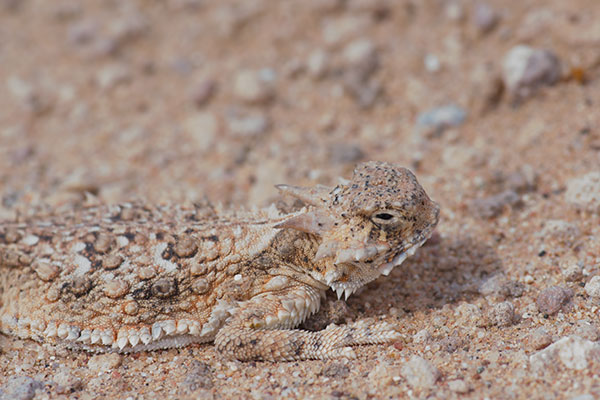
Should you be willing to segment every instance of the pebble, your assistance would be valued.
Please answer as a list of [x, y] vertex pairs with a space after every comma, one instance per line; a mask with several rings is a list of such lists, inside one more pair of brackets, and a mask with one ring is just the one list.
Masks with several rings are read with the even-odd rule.
[[511, 96], [516, 99], [528, 97], [536, 91], [539, 87], [547, 85], [552, 85], [558, 81], [561, 76], [561, 68], [560, 61], [554, 53], [546, 50], [537, 49], [524, 45], [517, 45], [510, 50], [505, 56], [502, 62], [502, 73], [504, 85]]
[[234, 110], [226, 113], [226, 121], [229, 132], [235, 136], [242, 137], [258, 137], [267, 131], [270, 126], [270, 122], [266, 115], [259, 113], [247, 113]]
[[522, 202], [520, 197], [514, 190], [507, 190], [498, 194], [481, 199], [476, 199], [471, 202], [471, 209], [474, 213], [474, 214], [480, 218], [494, 218], [501, 214], [507, 206], [513, 207], [518, 205]]
[[530, 356], [530, 362], [531, 366], [534, 371], [542, 372], [549, 369], [561, 369], [565, 368], [575, 370], [585, 370], [593, 360], [600, 361], [600, 343], [589, 341], [573, 334], [572, 336], [564, 337], [546, 348]]
[[118, 367], [121, 363], [121, 356], [116, 353], [106, 353], [108, 354], [93, 355], [89, 360], [87, 365], [89, 369], [98, 372], [105, 372], [110, 371]]
[[379, 387], [383, 387], [393, 385], [397, 382], [400, 377], [400, 369], [397, 365], [393, 365], [386, 361], [378, 362], [374, 368], [372, 368], [368, 374], [368, 379], [373, 386]]
[[595, 275], [597, 276], [592, 277], [586, 284], [584, 288], [586, 293], [591, 297], [596, 299], [600, 299], [600, 275]]
[[563, 277], [564, 277], [566, 281], [573, 282], [578, 281], [583, 278], [583, 263], [576, 260], [566, 260], [561, 266], [561, 273]]
[[44, 383], [36, 380], [28, 376], [23, 376], [19, 375], [10, 377], [0, 388], [0, 398], [19, 400], [29, 400], [34, 398], [36, 391], [44, 389]]
[[353, 72], [359, 76], [361, 80], [365, 80], [378, 68], [378, 56], [375, 44], [370, 40], [366, 38], [360, 38], [348, 44], [343, 51], [343, 58], [347, 67], [353, 70]]
[[423, 329], [416, 333], [413, 337], [413, 342], [416, 343], [425, 343], [429, 341], [432, 337], [430, 333], [427, 329]]
[[238, 72], [234, 78], [233, 88], [235, 96], [240, 100], [248, 104], [264, 104], [272, 100], [275, 94], [274, 83], [269, 74], [265, 74], [261, 71], [253, 70], [242, 70]]
[[488, 4], [483, 2], [479, 2], [475, 4], [473, 12], [473, 20], [474, 24], [478, 30], [482, 33], [487, 33], [493, 30], [496, 26], [499, 20], [499, 16], [497, 12]]
[[429, 53], [425, 55], [424, 60], [424, 66], [427, 71], [431, 73], [433, 73], [438, 72], [441, 68], [441, 64], [439, 59], [435, 54]]
[[458, 379], [454, 380], [448, 381], [448, 386], [451, 391], [456, 393], [463, 394], [469, 392], [469, 387], [467, 383], [463, 380], [461, 379]]
[[52, 376], [55, 385], [55, 389], [58, 394], [71, 394], [84, 388], [84, 383], [81, 379], [74, 375], [70, 371], [66, 370], [60, 370]]
[[206, 105], [212, 98], [215, 94], [217, 89], [217, 83], [213, 80], [208, 79], [201, 82], [192, 88], [190, 95], [190, 99], [196, 107], [200, 108]]
[[579, 208], [591, 212], [600, 213], [600, 172], [592, 172], [579, 177], [570, 179], [567, 183], [567, 188], [565, 194], [565, 198], [567, 202], [572, 204]]
[[539, 327], [529, 334], [528, 340], [532, 348], [536, 350], [540, 350], [552, 344], [552, 337], [545, 327]]
[[441, 375], [438, 369], [428, 361], [421, 357], [414, 354], [409, 361], [405, 363], [401, 369], [401, 373], [408, 383], [415, 389], [420, 390], [433, 388]]
[[479, 325], [482, 319], [482, 313], [478, 306], [474, 304], [468, 303], [461, 303], [456, 309], [455, 314], [461, 321], [461, 325], [470, 326], [475, 326]]
[[447, 128], [461, 125], [466, 118], [467, 114], [465, 110], [457, 105], [453, 104], [449, 104], [444, 106], [433, 108], [418, 115], [416, 123], [418, 128], [427, 132], [434, 133], [440, 133]]
[[489, 310], [487, 315], [489, 323], [494, 326], [502, 327], [506, 327], [511, 325], [517, 320], [517, 316], [515, 314], [514, 305], [510, 302], [507, 301], [496, 304]]
[[505, 179], [504, 184], [507, 189], [513, 190], [519, 193], [523, 193], [533, 191], [537, 188], [538, 175], [536, 171], [529, 165], [525, 164], [516, 171], [509, 174]]
[[566, 287], [556, 286], [552, 286], [542, 290], [537, 297], [536, 303], [539, 311], [544, 314], [549, 315], [553, 315], [561, 311], [569, 311], [571, 300], [574, 294], [572, 290]]

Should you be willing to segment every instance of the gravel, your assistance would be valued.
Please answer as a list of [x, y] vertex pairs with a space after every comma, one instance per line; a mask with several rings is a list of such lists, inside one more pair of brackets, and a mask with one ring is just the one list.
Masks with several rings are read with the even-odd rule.
[[568, 222], [563, 220], [557, 219], [551, 219], [545, 221], [542, 229], [537, 236], [545, 240], [557, 240], [563, 242], [568, 243], [572, 242], [580, 236], [580, 231], [576, 224]]
[[476, 199], [471, 202], [471, 208], [476, 216], [484, 219], [497, 217], [504, 211], [506, 207], [513, 207], [518, 206], [521, 202], [521, 197], [514, 190], [507, 190], [498, 194], [480, 199]]

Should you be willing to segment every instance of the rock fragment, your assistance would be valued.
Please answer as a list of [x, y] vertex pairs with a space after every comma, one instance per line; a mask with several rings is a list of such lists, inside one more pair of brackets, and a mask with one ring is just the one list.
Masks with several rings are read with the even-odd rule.
[[112, 370], [118, 367], [121, 363], [121, 355], [114, 353], [108, 353], [106, 354], [101, 354], [92, 356], [89, 360], [87, 365], [89, 369], [98, 372], [107, 372]]
[[494, 326], [502, 327], [506, 327], [511, 325], [517, 320], [517, 316], [515, 314], [514, 305], [510, 302], [506, 301], [494, 305], [489, 311], [487, 316], [490, 324]]
[[427, 133], [437, 134], [448, 128], [457, 126], [463, 123], [467, 115], [466, 111], [462, 108], [454, 104], [449, 104], [439, 107], [433, 108], [418, 115], [416, 122], [418, 128], [425, 131]]
[[596, 299], [600, 299], [600, 275], [599, 275], [592, 277], [586, 284], [584, 288], [586, 293], [591, 297]]
[[503, 59], [502, 68], [503, 82], [509, 94], [515, 99], [520, 99], [525, 98], [531, 95], [541, 87], [554, 84], [561, 78], [561, 68], [560, 61], [554, 53], [546, 50], [537, 49], [524, 45], [517, 45], [510, 50]]
[[216, 81], [212, 80], [204, 80], [192, 88], [190, 95], [190, 98], [194, 105], [199, 108], [204, 107], [212, 98], [215, 94], [217, 90], [217, 85]]
[[559, 286], [551, 286], [541, 291], [537, 298], [536, 303], [540, 312], [547, 315], [553, 315], [561, 311], [567, 311], [570, 307], [570, 303], [574, 293], [571, 289]]
[[600, 172], [592, 172], [579, 177], [570, 179], [567, 183], [567, 188], [565, 194], [565, 198], [567, 202], [572, 204], [581, 209], [591, 212], [600, 213]]
[[566, 260], [561, 266], [561, 273], [565, 280], [571, 282], [578, 281], [583, 278], [583, 262], [578, 262], [575, 260]]
[[42, 390], [44, 386], [43, 382], [38, 381], [28, 376], [20, 375], [9, 377], [7, 380], [0, 388], [0, 398], [19, 400], [30, 400], [34, 398], [37, 390]]
[[558, 341], [544, 349], [530, 356], [530, 363], [533, 370], [537, 372], [543, 372], [547, 370], [560, 370], [564, 368], [574, 370], [585, 370], [592, 361], [600, 362], [600, 343], [589, 341], [578, 336], [572, 335], [573, 336], [564, 337]]
[[270, 101], [275, 96], [274, 83], [269, 73], [262, 73], [265, 71], [249, 70], [240, 70], [234, 78], [233, 87], [235, 96], [240, 100], [248, 104], [264, 104]]
[[448, 381], [448, 386], [450, 390], [456, 393], [463, 394], [468, 393], [469, 391], [469, 386], [464, 380], [460, 379], [455, 379], [457, 380]]
[[479, 2], [475, 4], [473, 11], [473, 22], [477, 29], [482, 33], [487, 33], [493, 30], [496, 26], [499, 20], [499, 16], [497, 12], [488, 4], [483, 2]]
[[428, 361], [417, 355], [413, 355], [409, 361], [405, 363], [401, 370], [402, 375], [413, 388], [420, 390], [433, 388], [441, 375], [438, 369]]
[[529, 334], [528, 339], [529, 343], [532, 348], [536, 350], [540, 350], [552, 344], [552, 337], [545, 327], [539, 327]]
[[235, 110], [226, 113], [226, 121], [229, 132], [235, 136], [240, 137], [258, 137], [267, 131], [270, 126], [270, 122], [266, 115], [259, 113], [249, 113]]

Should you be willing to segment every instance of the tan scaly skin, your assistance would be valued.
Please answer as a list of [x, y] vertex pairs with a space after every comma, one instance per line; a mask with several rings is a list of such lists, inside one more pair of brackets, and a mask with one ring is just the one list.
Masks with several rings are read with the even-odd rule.
[[386, 275], [429, 238], [438, 221], [439, 208], [427, 195], [409, 170], [387, 163], [369, 162], [358, 165], [351, 180], [334, 188], [325, 187], [303, 188], [282, 185], [278, 187], [282, 193], [296, 197], [307, 204], [301, 211], [283, 215], [274, 208], [252, 212], [222, 212], [209, 207], [154, 206], [135, 204], [94, 207], [33, 221], [0, 223], [0, 331], [27, 339], [96, 352], [133, 352], [186, 346], [191, 343], [214, 342], [219, 353], [242, 360], [291, 360], [354, 357], [352, 346], [391, 342], [399, 337], [393, 326], [385, 322], [369, 323], [362, 321], [343, 326], [332, 325], [317, 333], [293, 329], [318, 309], [323, 295], [330, 288], [346, 298], [360, 287], [382, 275]]

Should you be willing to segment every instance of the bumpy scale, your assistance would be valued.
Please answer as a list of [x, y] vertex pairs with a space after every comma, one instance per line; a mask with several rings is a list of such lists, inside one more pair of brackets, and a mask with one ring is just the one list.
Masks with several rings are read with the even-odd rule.
[[439, 211], [409, 170], [382, 162], [369, 162], [358, 165], [351, 181], [332, 188], [322, 186], [303, 188], [284, 185], [278, 186], [280, 192], [301, 199], [307, 206], [296, 212], [282, 215], [275, 207], [251, 213], [227, 213], [207, 207], [188, 208], [132, 204], [94, 207], [49, 218], [45, 221], [5, 222], [0, 223], [0, 332], [71, 348], [99, 352], [132, 352], [185, 346], [191, 343], [214, 342], [220, 353], [243, 360], [290, 360], [353, 357], [353, 345], [393, 342], [399, 335], [390, 324], [358, 322], [344, 326], [331, 325], [322, 331], [312, 332], [292, 329], [318, 310], [324, 292], [330, 288], [346, 298], [360, 287], [382, 275], [386, 275], [428, 239], [437, 223]]

